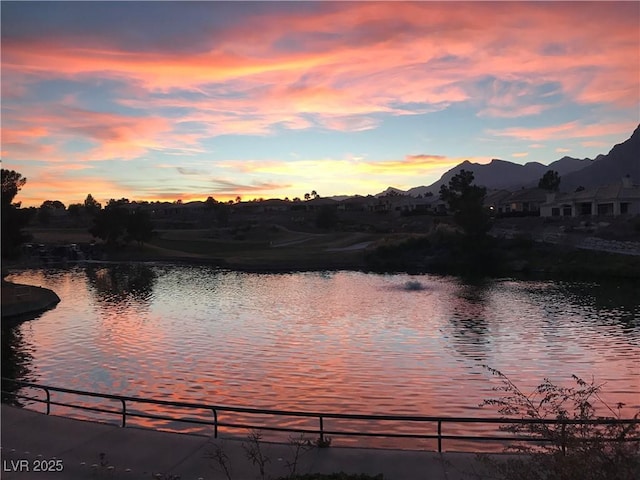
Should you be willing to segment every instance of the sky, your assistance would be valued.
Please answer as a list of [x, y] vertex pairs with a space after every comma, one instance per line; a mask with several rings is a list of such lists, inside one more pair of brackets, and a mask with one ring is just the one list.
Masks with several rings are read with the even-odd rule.
[[203, 200], [212, 195], [216, 200], [299, 197], [314, 190], [321, 196], [375, 194], [391, 186], [402, 189], [431, 184], [464, 159], [485, 164], [494, 157], [522, 164], [532, 161], [548, 164], [564, 156], [593, 158], [630, 137], [640, 120], [640, 2], [151, 2], [1, 2], [2, 168], [19, 171], [28, 181], [16, 198], [24, 206], [38, 206], [46, 199], [79, 204], [90, 193], [101, 203], [113, 198], [154, 201]]

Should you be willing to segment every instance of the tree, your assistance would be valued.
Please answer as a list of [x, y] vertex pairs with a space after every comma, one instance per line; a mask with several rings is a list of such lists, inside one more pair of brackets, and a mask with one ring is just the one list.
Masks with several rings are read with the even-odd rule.
[[48, 225], [53, 215], [53, 210], [60, 210], [64, 211], [66, 209], [64, 204], [57, 200], [45, 200], [39, 208], [38, 213], [38, 221], [44, 225]]
[[440, 191], [440, 198], [448, 204], [450, 209], [453, 213], [454, 219], [467, 235], [471, 237], [483, 237], [490, 228], [490, 218], [484, 207], [484, 201], [486, 194], [486, 188], [475, 185], [472, 185], [474, 178], [473, 172], [462, 169], [458, 174], [451, 178], [449, 185], [442, 185]]
[[56, 200], [46, 200], [42, 203], [40, 208], [45, 208], [60, 209], [65, 210], [66, 208], [64, 204], [60, 201]]
[[538, 184], [538, 188], [546, 190], [551, 192], [558, 191], [561, 179], [557, 171], [552, 170], [548, 170], [540, 179]]
[[210, 196], [206, 198], [205, 205], [208, 210], [214, 209], [213, 208], [217, 203], [215, 199], [211, 196]]
[[20, 209], [20, 202], [13, 203], [14, 198], [26, 183], [27, 179], [17, 172], [12, 170], [1, 169], [2, 196], [1, 197], [1, 228], [2, 256], [7, 257], [13, 255], [18, 247], [29, 238], [22, 230], [29, 222], [33, 212], [29, 209]]
[[153, 237], [153, 225], [149, 213], [139, 208], [132, 212], [128, 213], [126, 221], [126, 241], [133, 240], [137, 242], [139, 246], [141, 246]]
[[317, 194], [316, 190], [312, 190], [310, 195], [314, 198], [314, 199], [319, 197], [318, 192]]
[[84, 205], [85, 209], [90, 216], [93, 216], [97, 214], [101, 209], [102, 208], [100, 203], [96, 201], [92, 195], [88, 194], [84, 202]]
[[[27, 179], [17, 172], [12, 170], [1, 169], [2, 193], [2, 205], [6, 204], [11, 205], [15, 197], [19, 191], [26, 183]], [[21, 206], [18, 203], [17, 207]]]
[[145, 211], [138, 208], [132, 212], [124, 206], [129, 204], [127, 199], [115, 200], [111, 199], [103, 210], [100, 210], [94, 217], [92, 227], [88, 230], [94, 237], [102, 239], [110, 247], [129, 242], [135, 240], [140, 246], [153, 237], [153, 226], [149, 214]]
[[104, 209], [97, 212], [93, 219], [93, 224], [89, 231], [93, 237], [102, 239], [108, 246], [115, 246], [124, 241], [124, 237], [126, 229], [127, 215], [127, 211], [119, 205], [113, 203], [113, 199]]
[[304, 195], [304, 199], [307, 201], [310, 200], [311, 196], [309, 193], [305, 193]]
[[220, 226], [227, 226], [229, 222], [230, 209], [229, 205], [233, 204], [232, 200], [230, 204], [220, 204], [216, 206], [215, 212], [217, 221]]
[[74, 203], [76, 204], [70, 204], [67, 209], [68, 213], [73, 217], [78, 217], [82, 214], [83, 205], [79, 203]]

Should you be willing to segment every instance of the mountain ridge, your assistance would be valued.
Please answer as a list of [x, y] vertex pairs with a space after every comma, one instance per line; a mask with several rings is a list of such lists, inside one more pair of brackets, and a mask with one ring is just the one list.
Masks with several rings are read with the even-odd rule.
[[599, 154], [593, 159], [587, 158], [581, 159], [565, 156], [546, 165], [536, 161], [520, 164], [500, 159], [493, 159], [487, 164], [480, 164], [466, 160], [445, 172], [438, 180], [430, 185], [414, 187], [405, 191], [391, 186], [374, 196], [383, 196], [393, 191], [399, 194], [414, 196], [423, 195], [427, 193], [438, 194], [441, 186], [446, 184], [462, 169], [473, 172], [476, 185], [484, 186], [490, 190], [515, 190], [536, 187], [540, 178], [549, 170], [557, 171], [561, 178], [560, 191], [573, 191], [580, 186], [588, 188], [615, 182], [629, 174], [636, 183], [640, 183], [640, 123], [628, 140], [614, 146], [607, 154]]

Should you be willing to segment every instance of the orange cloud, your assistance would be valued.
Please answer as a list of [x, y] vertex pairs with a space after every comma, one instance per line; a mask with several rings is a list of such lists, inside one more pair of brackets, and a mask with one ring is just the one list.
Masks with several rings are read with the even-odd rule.
[[104, 203], [111, 198], [131, 197], [132, 192], [121, 187], [115, 182], [99, 177], [83, 176], [81, 180], [70, 178], [64, 174], [64, 169], [58, 173], [42, 170], [36, 175], [30, 175], [27, 170], [27, 183], [16, 198], [24, 207], [33, 206], [40, 206], [44, 200], [59, 200], [68, 205], [72, 203], [82, 203], [89, 193], [100, 202]]
[[[322, 183], [324, 191], [331, 191], [335, 193], [353, 191], [356, 185], [369, 186], [374, 184], [377, 188], [391, 179], [407, 184], [419, 178], [424, 182], [431, 183], [438, 179], [443, 171], [453, 167], [465, 160], [469, 160], [478, 163], [488, 163], [492, 159], [483, 157], [457, 158], [451, 158], [440, 155], [418, 154], [420, 155], [407, 155], [404, 159], [375, 161], [371, 160], [337, 159], [329, 158], [288, 161], [226, 161], [223, 165], [230, 173], [234, 171], [244, 174], [266, 174], [279, 176], [292, 179], [292, 184], [315, 184]], [[355, 191], [371, 191], [355, 189]]]

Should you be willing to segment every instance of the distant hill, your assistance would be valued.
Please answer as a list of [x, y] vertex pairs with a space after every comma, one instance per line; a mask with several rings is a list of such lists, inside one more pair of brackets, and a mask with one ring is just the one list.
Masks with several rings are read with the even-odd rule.
[[423, 195], [428, 192], [438, 195], [441, 185], [446, 184], [462, 169], [473, 172], [476, 184], [484, 186], [491, 190], [517, 190], [523, 188], [536, 187], [540, 178], [549, 170], [556, 170], [561, 177], [560, 191], [574, 191], [579, 185], [587, 188], [616, 182], [626, 175], [630, 175], [636, 183], [640, 183], [640, 124], [628, 140], [613, 147], [607, 155], [599, 155], [593, 160], [588, 158], [579, 159], [566, 156], [547, 165], [536, 162], [530, 162], [523, 165], [495, 158], [488, 164], [481, 164], [464, 161], [446, 172], [439, 180], [428, 186], [415, 187], [405, 191], [390, 187], [375, 196], [386, 195], [392, 191], [413, 196]]
[[405, 192], [390, 187], [379, 195], [382, 195], [394, 190], [414, 196], [423, 195], [428, 192], [435, 194], [439, 192], [441, 185], [448, 184], [452, 177], [462, 169], [473, 172], [476, 184], [485, 186], [489, 189], [496, 189], [515, 190], [520, 188], [537, 186], [539, 179], [549, 170], [555, 170], [562, 176], [580, 170], [591, 164], [594, 160], [588, 159], [577, 159], [569, 157], [564, 157], [546, 166], [537, 162], [529, 162], [524, 165], [498, 159], [494, 159], [488, 164], [481, 164], [464, 161], [446, 172], [439, 180], [428, 186], [415, 187]]
[[640, 124], [628, 140], [613, 147], [607, 155], [601, 155], [591, 164], [580, 170], [574, 172], [562, 177], [560, 187], [561, 191], [574, 191], [579, 185], [588, 188], [606, 184], [614, 183], [621, 180], [625, 175], [630, 175], [635, 183], [640, 183]]
[[405, 195], [407, 194], [407, 192], [393, 187], [388, 187], [387, 189], [382, 192], [379, 193], [374, 195], [376, 197], [382, 197], [382, 196], [398, 194]]

